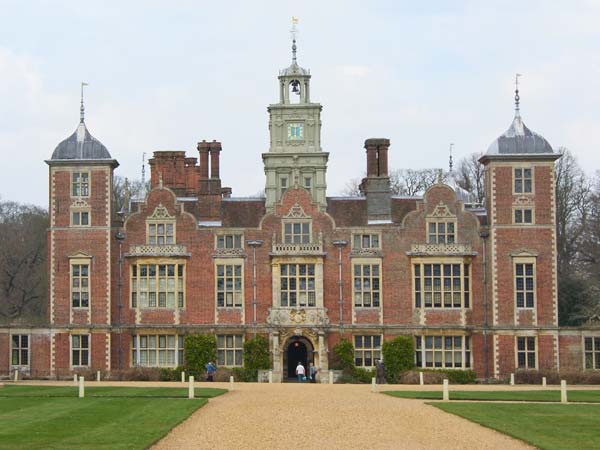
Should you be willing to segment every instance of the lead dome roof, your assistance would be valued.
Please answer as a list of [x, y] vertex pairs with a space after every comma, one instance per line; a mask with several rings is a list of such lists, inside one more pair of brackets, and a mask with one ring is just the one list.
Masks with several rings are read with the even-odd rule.
[[57, 145], [52, 155], [51, 160], [111, 160], [112, 158], [106, 147], [98, 140], [91, 135], [82, 119], [75, 132]]
[[552, 147], [544, 137], [528, 128], [524, 123], [519, 113], [517, 113], [507, 131], [497, 138], [488, 148], [486, 155], [510, 155], [533, 154], [554, 154]]

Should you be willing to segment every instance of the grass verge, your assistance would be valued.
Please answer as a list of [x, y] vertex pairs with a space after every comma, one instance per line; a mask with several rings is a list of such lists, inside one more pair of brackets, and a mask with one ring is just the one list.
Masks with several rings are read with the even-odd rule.
[[[560, 390], [552, 390], [519, 391], [450, 391], [449, 396], [451, 400], [503, 401], [560, 402]], [[403, 398], [409, 398], [431, 400], [442, 400], [442, 391], [383, 391], [382, 393], [393, 396]], [[568, 400], [572, 402], [600, 402], [600, 390], [573, 390], [568, 392]]]
[[[188, 398], [188, 388], [168, 387], [158, 387], [154, 388], [138, 387], [102, 387], [86, 386], [85, 391], [86, 397], [135, 397], [158, 398]], [[0, 398], [5, 397], [78, 397], [78, 386], [27, 386], [7, 385], [0, 389]], [[195, 388], [195, 397], [206, 398], [212, 398], [227, 392], [227, 389], [205, 388]]]
[[597, 449], [600, 441], [600, 407], [596, 405], [531, 404], [497, 404], [491, 405], [484, 403], [436, 403], [429, 404], [446, 412], [454, 414], [487, 427], [527, 442], [543, 450], [588, 450]]

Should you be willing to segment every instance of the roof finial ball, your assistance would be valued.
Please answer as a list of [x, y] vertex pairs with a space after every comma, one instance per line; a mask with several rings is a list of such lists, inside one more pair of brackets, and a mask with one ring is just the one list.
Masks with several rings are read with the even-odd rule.
[[292, 17], [291, 22], [292, 20], [291, 36], [292, 34], [292, 62], [293, 64], [297, 62], [296, 55], [296, 49], [297, 51], [296, 42], [296, 38], [298, 31], [296, 27], [299, 21], [297, 17]]
[[517, 73], [515, 75], [515, 115], [518, 116], [520, 115], [520, 107], [519, 102], [520, 104], [519, 87], [519, 77], [523, 75]]
[[84, 82], [81, 82], [81, 95], [80, 114], [80, 122], [83, 123], [84, 121], [84, 100], [83, 96], [84, 90], [84, 86], [88, 86], [88, 83]]

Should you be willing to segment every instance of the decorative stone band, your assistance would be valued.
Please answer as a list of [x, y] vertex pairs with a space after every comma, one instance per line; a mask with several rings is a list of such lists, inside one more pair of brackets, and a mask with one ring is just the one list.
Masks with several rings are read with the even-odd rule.
[[427, 243], [425, 244], [411, 244], [411, 250], [406, 254], [409, 256], [476, 256], [477, 252], [473, 250], [472, 246], [469, 244], [454, 243], [450, 244]]
[[131, 245], [128, 253], [123, 254], [126, 257], [155, 256], [184, 256], [188, 257], [192, 254], [187, 252], [186, 246], [174, 244], [176, 245]]
[[243, 249], [239, 248], [217, 248], [214, 252], [213, 257], [245, 257], [246, 255]]
[[350, 254], [351, 257], [383, 257], [383, 253], [382, 253], [381, 249], [352, 249], [351, 253]]
[[323, 245], [320, 243], [300, 244], [278, 243], [274, 243], [272, 246], [272, 255], [323, 255]]
[[295, 309], [297, 308], [280, 308], [274, 307], [269, 309], [269, 314], [267, 318], [267, 323], [277, 326], [292, 326], [305, 325], [309, 326], [322, 325], [330, 324], [327, 313], [327, 308], [321, 308], [311, 307]]

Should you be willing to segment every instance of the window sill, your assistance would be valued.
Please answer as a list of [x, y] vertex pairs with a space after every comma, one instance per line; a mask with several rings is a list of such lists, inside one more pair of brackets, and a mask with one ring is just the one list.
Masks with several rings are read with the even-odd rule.
[[217, 310], [242, 310], [243, 308], [243, 306], [217, 306]]
[[359, 310], [378, 310], [382, 307], [378, 306], [364, 306], [354, 305], [354, 309]]
[[441, 307], [425, 306], [415, 306], [415, 309], [420, 309], [430, 311], [455, 311], [466, 310], [470, 310], [473, 308], [471, 307], [462, 307], [464, 306], [456, 307], [449, 307], [445, 306]]

